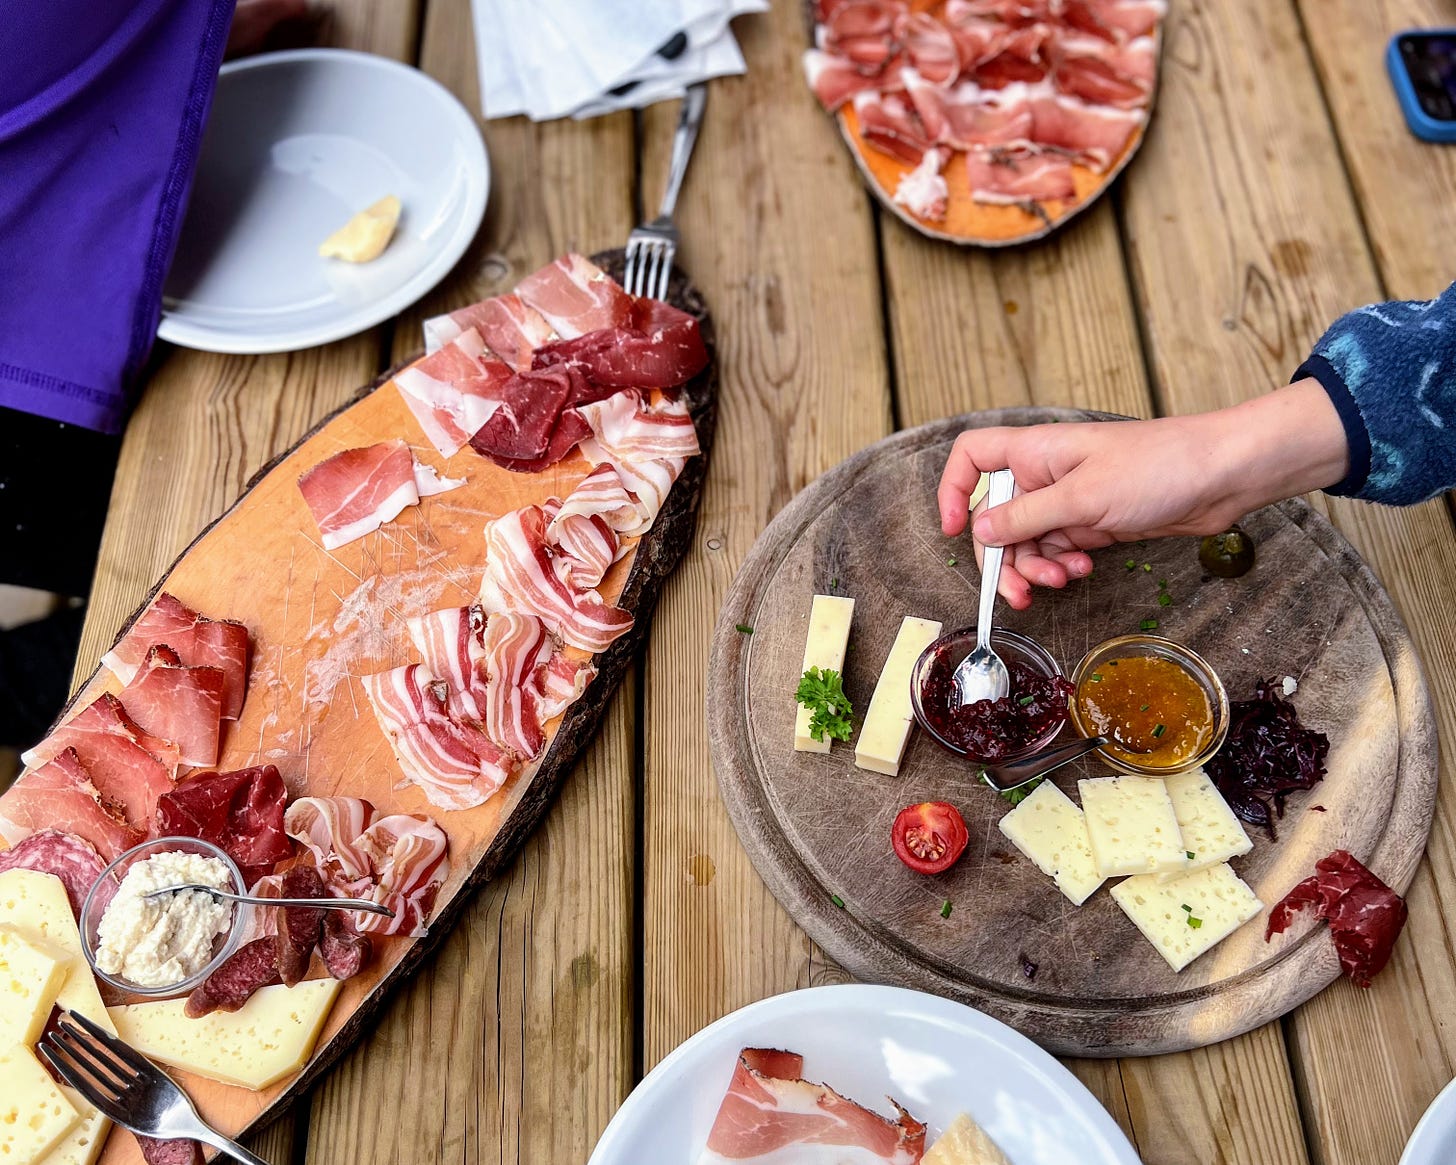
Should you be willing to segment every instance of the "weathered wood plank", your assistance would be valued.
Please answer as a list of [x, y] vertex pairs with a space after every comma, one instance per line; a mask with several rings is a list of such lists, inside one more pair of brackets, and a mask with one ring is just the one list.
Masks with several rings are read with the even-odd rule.
[[[796, 7], [784, 4], [735, 26], [749, 62], [749, 77], [713, 83], [702, 135], [679, 209], [684, 241], [679, 260], [702, 289], [718, 323], [723, 378], [719, 436], [699, 519], [696, 547], [664, 590], [650, 641], [645, 676], [644, 883], [643, 918], [644, 1070], [705, 1024], [751, 1000], [837, 976], [773, 899], [752, 869], [720, 803], [709, 758], [700, 696], [714, 617], [737, 564], [771, 515], [817, 474], [890, 429], [890, 414], [870, 212], [849, 158], [801, 81], [799, 59], [804, 33]], [[651, 209], [660, 195], [676, 108], [653, 108], [643, 116], [643, 203]]]
[[[1126, 189], [1125, 228], [1159, 395], [1177, 412], [1216, 407], [1265, 391], [1286, 379], [1324, 328], [1342, 311], [1380, 297], [1380, 284], [1295, 12], [1288, 2], [1263, 5], [1186, 5], [1174, 10], [1160, 119], [1140, 162], [1148, 179]], [[1306, 1128], [1316, 1161], [1394, 1161], [1422, 1107], [1451, 1074], [1452, 1050], [1440, 1022], [1456, 1001], [1445, 917], [1451, 910], [1453, 792], [1448, 759], [1428, 858], [1411, 892], [1411, 922], [1391, 968], [1368, 994], [1336, 986], [1296, 1013], [1289, 1022]], [[1328, 512], [1383, 579], [1418, 644], [1433, 689], [1439, 730], [1450, 739], [1456, 702], [1451, 645], [1443, 632], [1456, 608], [1451, 582], [1456, 556], [1449, 514], [1437, 502], [1402, 512], [1331, 501]], [[1345, 38], [1326, 70], [1378, 70], [1379, 43], [1367, 32]], [[1299, 1160], [1304, 1148], [1285, 1132], [1280, 1122], [1263, 1133], [1260, 1160], [1286, 1144]], [[1409, 282], [1429, 291], [1431, 276], [1412, 265]], [[1264, 1115], [1241, 1103], [1240, 1121]], [[1320, 5], [1311, 25], [1333, 15]]]

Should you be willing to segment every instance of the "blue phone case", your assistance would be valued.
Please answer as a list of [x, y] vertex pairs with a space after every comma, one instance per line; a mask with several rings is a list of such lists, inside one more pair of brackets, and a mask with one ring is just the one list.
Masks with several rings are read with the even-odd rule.
[[1399, 48], [1400, 38], [1413, 34], [1439, 32], [1456, 37], [1456, 30], [1420, 29], [1397, 34], [1389, 43], [1386, 55], [1386, 62], [1399, 103], [1409, 128], [1417, 137], [1429, 141], [1443, 143], [1456, 142], [1456, 121], [1433, 118], [1423, 110]]

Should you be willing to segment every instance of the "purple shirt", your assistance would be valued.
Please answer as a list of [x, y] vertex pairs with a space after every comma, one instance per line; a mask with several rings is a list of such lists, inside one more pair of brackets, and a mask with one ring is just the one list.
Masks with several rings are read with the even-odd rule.
[[126, 393], [147, 358], [159, 319], [162, 283], [173, 253], [229, 27], [234, 0], [0, 0], [0, 242], [0, 405], [105, 432], [119, 432], [125, 415]]

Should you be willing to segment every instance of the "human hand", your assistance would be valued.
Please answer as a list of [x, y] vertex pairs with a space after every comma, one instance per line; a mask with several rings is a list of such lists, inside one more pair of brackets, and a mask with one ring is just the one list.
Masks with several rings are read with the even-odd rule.
[[1270, 502], [1335, 483], [1345, 475], [1348, 453], [1339, 416], [1318, 382], [1305, 381], [1252, 401], [1212, 413], [1146, 421], [1100, 422], [968, 430], [955, 440], [937, 492], [943, 530], [950, 537], [964, 532], [968, 521], [968, 502], [984, 472], [1010, 467], [1019, 486], [1018, 495], [1006, 505], [978, 513], [973, 525], [978, 560], [983, 543], [1007, 547], [998, 589], [1014, 609], [1030, 606], [1032, 585], [1061, 587], [1093, 570], [1087, 551], [1120, 542], [1175, 535], [1201, 535], [1220, 532], [1249, 511]]

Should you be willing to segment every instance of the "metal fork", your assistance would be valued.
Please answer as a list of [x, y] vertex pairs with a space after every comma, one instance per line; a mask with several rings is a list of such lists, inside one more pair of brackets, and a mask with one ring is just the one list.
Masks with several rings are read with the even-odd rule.
[[139, 1135], [160, 1139], [185, 1138], [205, 1142], [246, 1165], [269, 1164], [204, 1123], [183, 1090], [164, 1072], [136, 1050], [80, 1014], [62, 1010], [57, 1026], [48, 1033], [39, 1050], [56, 1072], [111, 1121]]
[[672, 147], [668, 180], [658, 217], [635, 228], [630, 234], [626, 249], [625, 288], [631, 295], [661, 299], [666, 298], [672, 266], [679, 240], [679, 233], [672, 217], [680, 190], [703, 118], [707, 93], [706, 82], [689, 86], [684, 97]]

